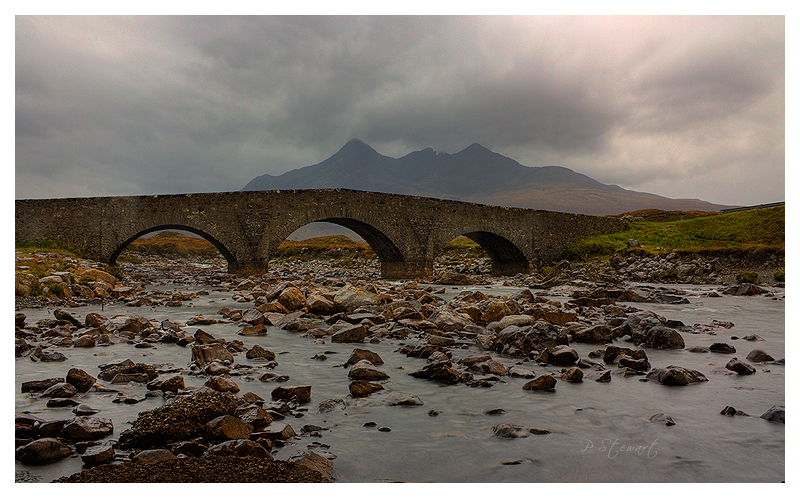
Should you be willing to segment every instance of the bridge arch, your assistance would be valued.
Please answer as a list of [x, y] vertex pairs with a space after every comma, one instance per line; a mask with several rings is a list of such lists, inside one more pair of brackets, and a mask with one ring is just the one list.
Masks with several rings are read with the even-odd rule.
[[530, 260], [517, 244], [507, 237], [489, 229], [472, 227], [456, 233], [452, 231], [440, 238], [433, 251], [434, 255], [442, 254], [447, 244], [456, 237], [463, 236], [467, 237], [475, 242], [485, 251], [492, 261], [492, 275], [514, 275], [518, 273], [528, 273], [530, 268]]
[[381, 264], [382, 275], [387, 275], [386, 269], [405, 263], [405, 259], [397, 244], [383, 231], [371, 224], [356, 218], [337, 216], [327, 217], [321, 214], [321, 217], [313, 217], [307, 221], [286, 225], [275, 233], [270, 252], [274, 251], [281, 242], [298, 229], [311, 223], [320, 222], [330, 223], [342, 226], [351, 230], [360, 236], [372, 249], [376, 254]]
[[203, 230], [184, 224], [172, 224], [167, 224], [157, 225], [150, 228], [144, 229], [131, 236], [114, 249], [109, 258], [109, 264], [116, 264], [117, 259], [124, 250], [134, 241], [146, 234], [163, 230], [179, 230], [191, 232], [201, 237], [212, 244], [222, 255], [228, 263], [228, 272], [235, 272], [238, 267], [238, 262], [236, 258], [226, 246], [216, 238]]

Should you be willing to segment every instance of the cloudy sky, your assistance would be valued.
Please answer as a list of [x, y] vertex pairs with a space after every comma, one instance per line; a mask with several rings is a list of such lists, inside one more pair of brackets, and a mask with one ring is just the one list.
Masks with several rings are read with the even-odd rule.
[[698, 198], [716, 203], [746, 205], [785, 199], [785, 34], [783, 17], [576, 17], [547, 16], [283, 17], [57, 17], [17, 16], [15, 22], [15, 198], [159, 194], [239, 190], [253, 178], [264, 173], [277, 174], [325, 160], [351, 138], [360, 138], [384, 155], [396, 157], [428, 147], [452, 154], [475, 142], [529, 166], [561, 165], [611, 185], [677, 198]]

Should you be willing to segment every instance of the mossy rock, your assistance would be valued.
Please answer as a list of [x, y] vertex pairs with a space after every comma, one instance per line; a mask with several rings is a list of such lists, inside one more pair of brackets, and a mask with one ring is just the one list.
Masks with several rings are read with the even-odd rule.
[[774, 273], [774, 278], [776, 281], [783, 282], [785, 281], [785, 269], [782, 269]]

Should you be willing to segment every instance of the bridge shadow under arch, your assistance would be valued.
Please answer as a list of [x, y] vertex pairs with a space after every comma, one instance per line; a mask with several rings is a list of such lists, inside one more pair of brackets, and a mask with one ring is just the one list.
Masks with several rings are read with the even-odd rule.
[[132, 242], [149, 233], [165, 230], [180, 230], [190, 232], [199, 236], [212, 244], [217, 249], [227, 262], [229, 272], [235, 272], [238, 268], [239, 264], [234, 255], [219, 240], [202, 230], [190, 226], [179, 224], [166, 224], [156, 226], [140, 231], [122, 243], [112, 254], [109, 260], [109, 264], [114, 265], [117, 263], [117, 259], [120, 255]]
[[514, 275], [518, 273], [528, 273], [529, 269], [529, 262], [527, 258], [519, 248], [512, 242], [506, 238], [497, 234], [486, 231], [473, 231], [462, 234], [477, 243], [488, 255], [492, 261], [492, 265], [491, 274], [496, 276], [505, 275]]
[[[329, 223], [341, 226], [354, 232], [366, 242], [376, 254], [381, 264], [382, 272], [387, 268], [393, 265], [403, 263], [405, 260], [402, 253], [395, 243], [385, 234], [381, 231], [368, 223], [353, 218], [335, 217], [327, 217], [325, 218], [315, 219], [299, 227], [295, 228], [295, 230], [312, 223]], [[287, 237], [283, 237], [281, 241]]]

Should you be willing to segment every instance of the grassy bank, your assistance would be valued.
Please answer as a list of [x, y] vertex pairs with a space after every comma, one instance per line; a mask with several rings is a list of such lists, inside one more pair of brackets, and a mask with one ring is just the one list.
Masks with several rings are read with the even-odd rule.
[[[584, 237], [568, 245], [563, 249], [562, 258], [574, 261], [584, 261], [593, 257], [610, 255], [616, 252], [630, 250], [657, 253], [669, 252], [673, 250], [711, 255], [715, 253], [726, 254], [738, 252], [755, 253], [759, 252], [772, 253], [777, 252], [782, 253], [785, 249], [785, 206], [772, 208], [713, 215], [705, 215], [677, 221], [654, 222], [650, 221], [630, 221], [625, 230], [614, 233]], [[638, 241], [639, 247], [629, 248], [629, 240]], [[657, 219], [659, 214], [653, 213]]]

